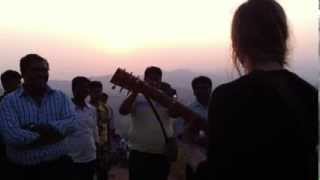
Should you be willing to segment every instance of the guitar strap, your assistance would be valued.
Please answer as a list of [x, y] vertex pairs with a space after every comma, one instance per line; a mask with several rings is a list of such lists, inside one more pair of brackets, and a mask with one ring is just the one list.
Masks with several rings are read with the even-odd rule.
[[163, 124], [157, 111], [149, 97], [148, 98], [145, 94], [144, 96], [148, 102], [152, 109], [156, 117], [156, 118], [160, 125], [164, 138], [166, 143], [168, 143], [168, 136], [163, 125]]

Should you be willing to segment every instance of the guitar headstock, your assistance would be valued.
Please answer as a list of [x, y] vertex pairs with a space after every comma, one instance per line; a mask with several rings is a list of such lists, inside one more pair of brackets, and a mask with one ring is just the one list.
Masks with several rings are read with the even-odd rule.
[[112, 77], [110, 81], [113, 84], [121, 87], [121, 88], [120, 92], [122, 89], [126, 89], [129, 91], [136, 91], [140, 86], [142, 81], [137, 77], [135, 77], [132, 73], [128, 73], [125, 69], [118, 68]]

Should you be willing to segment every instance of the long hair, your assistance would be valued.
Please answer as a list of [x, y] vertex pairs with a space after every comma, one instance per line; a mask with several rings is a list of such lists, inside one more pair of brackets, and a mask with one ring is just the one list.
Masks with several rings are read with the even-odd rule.
[[232, 58], [234, 65], [240, 74], [240, 66], [246, 61], [250, 61], [250, 63], [254, 65], [259, 63], [271, 61], [277, 62], [282, 66], [286, 64], [287, 46], [287, 42], [289, 35], [288, 30], [287, 19], [284, 11], [280, 5], [275, 0], [249, 0], [242, 4], [236, 11], [233, 18], [231, 34], [232, 46]]

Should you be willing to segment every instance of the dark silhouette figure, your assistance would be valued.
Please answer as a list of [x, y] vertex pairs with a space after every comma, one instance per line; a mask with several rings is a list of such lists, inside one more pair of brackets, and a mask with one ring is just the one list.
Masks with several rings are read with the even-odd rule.
[[36, 54], [29, 54], [20, 59], [20, 68], [22, 76], [24, 80], [23, 85], [15, 91], [7, 95], [0, 104], [0, 120], [1, 134], [7, 147], [6, 152], [11, 165], [10, 179], [29, 180], [38, 180], [43, 179], [52, 180], [69, 178], [67, 167], [71, 166], [71, 160], [67, 155], [68, 147], [65, 141], [67, 136], [73, 133], [75, 126], [75, 119], [73, 107], [69, 98], [61, 92], [50, 88], [47, 84], [49, 76], [49, 65], [46, 59]]
[[92, 105], [96, 107], [100, 102], [101, 104], [102, 97], [101, 99], [103, 92], [103, 86], [101, 82], [99, 81], [91, 81], [91, 82], [89, 86], [90, 103]]
[[[108, 104], [109, 96], [107, 93], [103, 92], [101, 94], [100, 100], [104, 106], [108, 109], [110, 119], [109, 128], [110, 138], [111, 142], [109, 143], [113, 144], [114, 143], [113, 139], [116, 135], [117, 137], [114, 123], [114, 115], [112, 107]], [[111, 151], [114, 151], [114, 147], [112, 145], [111, 147]]]
[[[1, 74], [1, 80], [2, 86], [4, 90], [4, 94], [1, 96], [0, 97], [0, 104], [3, 97], [4, 98], [6, 95], [15, 90], [20, 86], [21, 82], [21, 75], [17, 72], [13, 70], [7, 70]], [[6, 157], [6, 152], [5, 154], [6, 149], [5, 145], [0, 135], [0, 169], [2, 169], [2, 177], [9, 177], [7, 176], [11, 173], [8, 173], [9, 169], [9, 165], [8, 161]]]
[[72, 174], [73, 180], [93, 180], [96, 167], [96, 145], [98, 134], [96, 109], [85, 102], [86, 97], [89, 95], [89, 87], [90, 81], [88, 78], [81, 76], [76, 76], [72, 81], [72, 88], [73, 96], [72, 100], [75, 105], [76, 118], [78, 126], [76, 130], [69, 138], [68, 144], [70, 145], [70, 149], [69, 154], [73, 161]]
[[15, 90], [19, 87], [20, 87], [21, 83], [21, 74], [20, 76], [19, 72], [12, 70], [7, 70], [1, 74], [1, 80], [2, 86], [4, 90], [4, 94], [0, 97], [0, 102], [5, 95]]
[[285, 13], [281, 6], [274, 0], [249, 0], [241, 5], [236, 11], [233, 18], [231, 35], [234, 63], [240, 72], [241, 67], [245, 70], [245, 74], [241, 77], [232, 82], [224, 84], [216, 88], [212, 95], [209, 107], [209, 162], [210, 166], [208, 170], [210, 179], [219, 180], [242, 179], [251, 180], [255, 179], [264, 180], [281, 180], [285, 179], [296, 180], [317, 180], [317, 155], [316, 146], [318, 142], [318, 120], [317, 89], [293, 73], [285, 69], [287, 50], [287, 41], [289, 36], [287, 22]]
[[101, 101], [105, 104], [107, 104], [108, 98], [109, 100], [109, 95], [103, 92], [101, 95]]
[[176, 90], [172, 88], [170, 84], [166, 82], [161, 82], [160, 89], [166, 94], [171, 97], [175, 97], [177, 96], [177, 92]]
[[[198, 76], [192, 80], [191, 84], [194, 96], [196, 100], [189, 105], [189, 108], [196, 113], [201, 116], [206, 125], [208, 124], [208, 107], [210, 96], [212, 92], [212, 83], [211, 79], [205, 76]], [[188, 152], [189, 156], [199, 156], [193, 153], [190, 149], [195, 148], [200, 150], [201, 154], [203, 154], [203, 159], [199, 159], [198, 161], [204, 161], [206, 154], [207, 148], [208, 136], [203, 130], [195, 129], [193, 125], [186, 123], [188, 124], [184, 124], [184, 128], [186, 132], [193, 132], [193, 138], [183, 137], [183, 142], [187, 145], [186, 150], [191, 152]], [[186, 169], [186, 180], [193, 180], [197, 179], [197, 175], [196, 175], [195, 171], [190, 162], [187, 162]]]
[[113, 116], [112, 115], [112, 111], [108, 108], [104, 102], [104, 98], [102, 97], [103, 93], [103, 86], [101, 82], [97, 81], [92, 81], [89, 86], [90, 92], [90, 104], [94, 106], [96, 108], [97, 116], [97, 121], [99, 138], [97, 146], [97, 179], [100, 180], [107, 180], [108, 176], [108, 173], [110, 169], [111, 161], [111, 155], [110, 157], [112, 147], [111, 146], [111, 132], [112, 126], [111, 128]]
[[212, 89], [212, 83], [211, 79], [205, 76], [200, 76], [195, 78], [194, 78], [191, 83], [194, 95], [199, 103], [205, 107], [207, 107], [209, 102], [210, 97]]
[[73, 77], [72, 84], [72, 88], [73, 96], [72, 100], [77, 107], [78, 105], [81, 109], [82, 108], [86, 106], [87, 106], [85, 100], [88, 96], [90, 91], [89, 90], [90, 80], [87, 78], [82, 76], [78, 76], [74, 78]]

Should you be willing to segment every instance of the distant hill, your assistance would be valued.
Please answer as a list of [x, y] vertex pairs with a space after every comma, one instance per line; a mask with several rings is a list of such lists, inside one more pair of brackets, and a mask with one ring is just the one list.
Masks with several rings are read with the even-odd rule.
[[[203, 74], [194, 72], [187, 70], [180, 69], [173, 71], [163, 72], [163, 80], [171, 84], [171, 86], [177, 90], [178, 98], [183, 104], [187, 104], [191, 103], [194, 99], [193, 93], [191, 87], [191, 82], [193, 78], [200, 75], [204, 75], [210, 77], [214, 83], [214, 87], [220, 84], [225, 80], [216, 74]], [[90, 77], [91, 80], [97, 80], [103, 83], [104, 88], [104, 92], [106, 92], [109, 96], [109, 103], [114, 110], [116, 122], [118, 122], [118, 126], [127, 126], [127, 121], [122, 123], [120, 119], [124, 119], [118, 112], [119, 107], [125, 98], [127, 94], [127, 90], [123, 90], [120, 94], [119, 89], [120, 88], [112, 89], [113, 84], [109, 82], [112, 76], [113, 75], [107, 75], [103, 76]], [[71, 81], [51, 80], [50, 79], [49, 84], [52, 88], [59, 89], [66, 93], [70, 97], [72, 96], [71, 85]], [[143, 77], [141, 74], [139, 77]]]
[[[214, 74], [208, 74], [204, 73], [204, 74], [194, 72], [187, 70], [180, 69], [180, 70], [169, 71], [163, 73], [163, 81], [170, 83], [172, 87], [176, 89], [178, 93], [178, 97], [184, 102], [188, 102], [191, 101], [190, 97], [193, 98], [192, 94], [191, 83], [192, 79], [197, 76], [203, 75], [207, 76], [213, 80], [213, 83], [214, 87], [215, 87], [225, 81], [221, 76]], [[109, 82], [112, 76], [113, 75], [105, 75], [107, 76], [102, 76], [90, 77], [91, 80], [96, 80], [102, 82], [104, 86], [104, 92], [108, 93], [110, 97], [117, 97], [125, 96], [126, 92], [125, 89], [120, 95], [118, 90], [117, 89], [113, 90], [112, 88], [113, 84]], [[54, 88], [59, 89], [63, 91], [68, 95], [70, 96], [72, 95], [71, 86], [71, 82], [69, 81], [53, 80], [49, 80], [49, 85]], [[143, 75], [139, 75], [140, 78]]]

